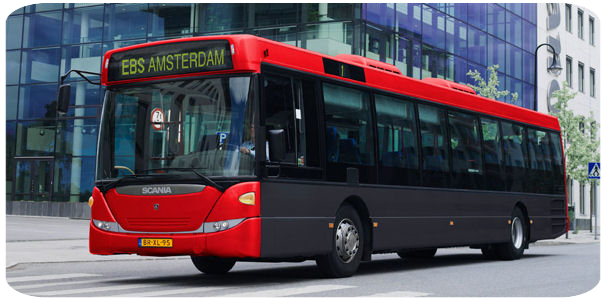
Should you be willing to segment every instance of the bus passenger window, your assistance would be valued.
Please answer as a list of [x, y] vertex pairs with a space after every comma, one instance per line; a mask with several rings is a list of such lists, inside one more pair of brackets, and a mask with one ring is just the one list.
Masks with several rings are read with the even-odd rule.
[[449, 168], [448, 155], [446, 137], [446, 130], [445, 119], [443, 115], [443, 110], [434, 107], [418, 104], [418, 111], [420, 126], [422, 149], [423, 170], [434, 171], [448, 172]]
[[371, 116], [368, 94], [351, 88], [347, 88], [330, 84], [323, 84], [324, 99], [325, 103], [326, 127], [326, 146], [328, 163], [339, 163], [361, 165], [374, 165], [374, 158]]
[[527, 128], [528, 142], [528, 150], [530, 162], [530, 175], [529, 180], [533, 182], [533, 192], [542, 193], [552, 193], [553, 188], [552, 177], [552, 164], [550, 156], [550, 144], [548, 136], [544, 131]]
[[450, 133], [450, 141], [452, 153], [453, 172], [460, 173], [482, 174], [483, 172], [479, 134], [478, 121], [474, 116], [456, 112], [449, 112], [448, 117]]
[[564, 165], [563, 164], [563, 154], [560, 135], [557, 133], [549, 133], [550, 139], [553, 166], [554, 170], [553, 175], [554, 173], [554, 188], [553, 192], [556, 194], [564, 195], [565, 193]]
[[526, 168], [528, 167], [527, 156], [527, 149], [525, 141], [524, 143], [523, 127], [506, 122], [501, 122], [504, 148], [504, 156], [506, 175], [506, 183], [508, 191], [521, 192], [530, 188], [531, 184], [527, 179]]
[[413, 105], [409, 102], [381, 95], [375, 95], [378, 134], [379, 156], [382, 166], [416, 169], [418, 167], [418, 148], [416, 136], [415, 116]]
[[502, 177], [503, 173], [503, 159], [501, 137], [498, 121], [490, 119], [481, 118], [483, 145], [485, 160], [485, 180], [483, 189], [503, 191], [505, 187]]

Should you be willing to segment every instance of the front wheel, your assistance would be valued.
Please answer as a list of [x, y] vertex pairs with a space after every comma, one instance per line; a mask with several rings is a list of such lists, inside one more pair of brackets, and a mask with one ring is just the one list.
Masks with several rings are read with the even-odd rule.
[[322, 272], [331, 277], [348, 277], [354, 274], [357, 270], [361, 261], [361, 256], [363, 251], [364, 239], [362, 224], [359, 216], [353, 207], [346, 205], [340, 208], [336, 215], [336, 224], [334, 232], [332, 236], [332, 249], [329, 254], [317, 258], [316, 263]]
[[230, 271], [233, 267], [236, 262], [234, 259], [223, 258], [215, 257], [191, 256], [191, 259], [196, 268], [201, 272], [208, 274], [224, 274]]
[[517, 206], [513, 211], [511, 218], [510, 235], [508, 242], [501, 244], [495, 245], [495, 251], [498, 258], [505, 260], [513, 260], [521, 258], [528, 243], [528, 228], [526, 223], [526, 219], [522, 211]]

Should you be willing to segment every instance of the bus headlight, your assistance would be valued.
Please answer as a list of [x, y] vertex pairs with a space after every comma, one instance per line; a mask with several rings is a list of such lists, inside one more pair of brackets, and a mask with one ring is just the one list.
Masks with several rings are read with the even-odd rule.
[[240, 218], [242, 219], [234, 219], [221, 221], [204, 223], [203, 225], [204, 227], [203, 233], [210, 233], [217, 232], [232, 228], [236, 226], [241, 223], [244, 219], [245, 218]]
[[240, 202], [247, 205], [255, 205], [255, 194], [254, 192], [250, 192], [242, 195], [238, 198], [239, 202]]
[[102, 230], [107, 231], [117, 232], [118, 230], [118, 224], [115, 222], [110, 222], [97, 220], [93, 220], [94, 225], [98, 228]]

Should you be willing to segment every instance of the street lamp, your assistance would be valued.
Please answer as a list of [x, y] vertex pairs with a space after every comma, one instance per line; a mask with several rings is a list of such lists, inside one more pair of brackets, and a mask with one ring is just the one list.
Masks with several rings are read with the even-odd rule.
[[553, 54], [553, 59], [551, 64], [547, 69], [547, 70], [552, 72], [561, 71], [562, 67], [558, 64], [557, 59], [557, 54], [553, 46], [547, 43], [543, 43], [543, 44], [538, 45], [535, 50], [534, 57], [535, 55], [534, 66], [534, 110], [536, 111], [538, 110], [537, 101], [537, 63], [538, 59], [537, 54], [539, 48], [546, 45], [547, 46], [552, 50]]

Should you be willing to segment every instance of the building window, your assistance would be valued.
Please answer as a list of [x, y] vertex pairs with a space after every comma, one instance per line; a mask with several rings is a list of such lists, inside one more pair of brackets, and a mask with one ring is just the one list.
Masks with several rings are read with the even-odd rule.
[[565, 7], [565, 27], [568, 32], [571, 32], [571, 6], [570, 4], [566, 4]]
[[580, 62], [578, 64], [578, 91], [582, 93], [584, 93], [584, 64]]
[[595, 69], [592, 69], [591, 67], [590, 72], [590, 95], [591, 97], [595, 97], [595, 90], [596, 74]]
[[581, 215], [585, 215], [585, 186], [586, 185], [582, 184], [580, 186], [580, 194], [579, 198], [580, 212]]
[[583, 15], [583, 11], [578, 9], [578, 36], [580, 39], [584, 39], [583, 32]]
[[571, 86], [572, 88], [572, 58], [568, 56], [566, 58], [566, 81], [570, 88]]
[[595, 45], [595, 42], [594, 37], [595, 39], [594, 30], [594, 18], [590, 17], [589, 18], [589, 41], [590, 45]]

